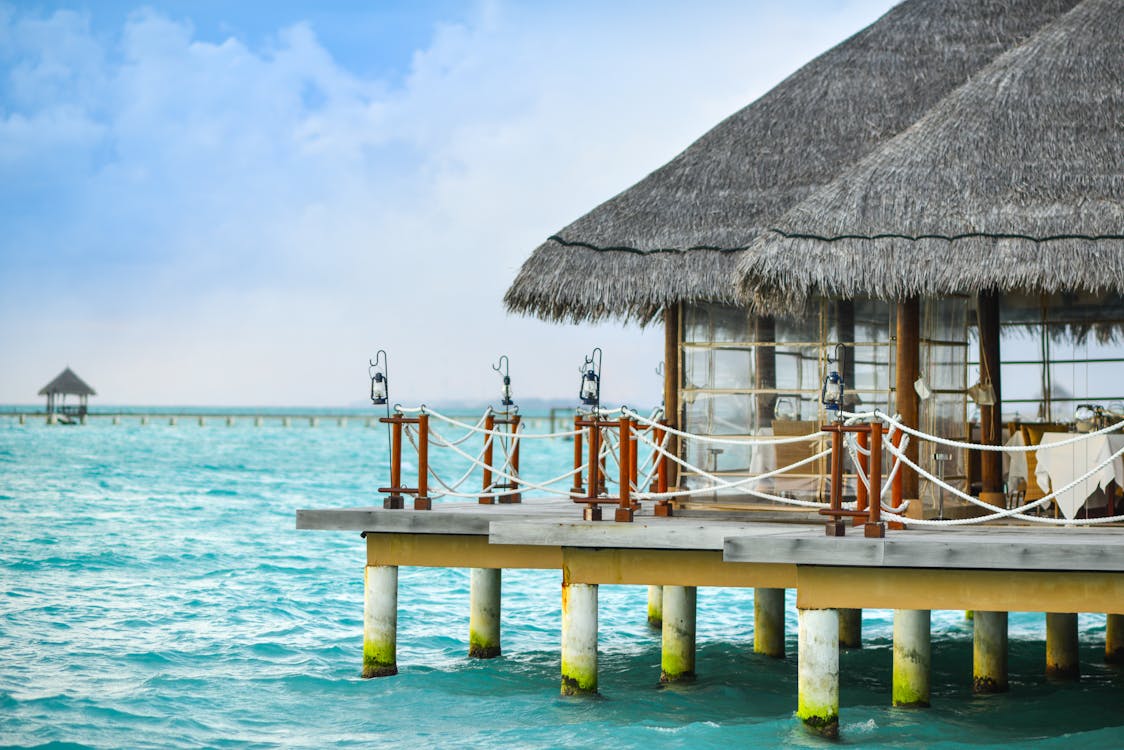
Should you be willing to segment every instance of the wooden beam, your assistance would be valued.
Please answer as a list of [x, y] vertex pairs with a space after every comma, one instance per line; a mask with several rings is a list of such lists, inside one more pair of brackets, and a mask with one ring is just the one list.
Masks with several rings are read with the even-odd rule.
[[721, 550], [668, 550], [646, 549], [576, 548], [562, 548], [564, 580], [569, 583], [743, 587], [790, 588], [797, 584], [796, 566], [791, 564], [763, 563], [739, 563], [725, 562]]
[[543, 569], [562, 569], [562, 556], [560, 548], [526, 545], [490, 545], [486, 535], [421, 534], [366, 533], [367, 565], [385, 565], [462, 568]]
[[871, 568], [812, 566], [797, 566], [797, 607], [805, 608], [964, 609], [994, 611], [1040, 611], [1124, 613], [1124, 573], [963, 569]]
[[[919, 375], [920, 359], [920, 305], [917, 297], [897, 303], [896, 328], [895, 407], [900, 416], [902, 423], [910, 427], [919, 428], [919, 400], [914, 385]], [[903, 498], [910, 499], [918, 498], [919, 482], [916, 472], [903, 465], [900, 470]], [[918, 462], [918, 441], [910, 441], [905, 453], [911, 461]]]

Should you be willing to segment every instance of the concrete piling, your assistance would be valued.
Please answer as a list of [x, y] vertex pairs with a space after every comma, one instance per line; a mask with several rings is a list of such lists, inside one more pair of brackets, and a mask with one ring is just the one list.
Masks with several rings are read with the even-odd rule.
[[1051, 678], [1060, 679], [1077, 679], [1080, 674], [1078, 647], [1078, 625], [1076, 613], [1046, 613], [1046, 675]]
[[895, 610], [893, 625], [893, 655], [892, 704], [898, 707], [926, 707], [930, 706], [931, 640], [931, 612], [927, 610]]
[[20, 414], [18, 418], [19, 425], [25, 425], [25, 416], [26, 415]]
[[655, 628], [662, 628], [663, 613], [662, 606], [662, 601], [663, 587], [658, 585], [648, 585], [647, 621], [649, 626]]
[[397, 675], [396, 656], [396, 643], [398, 570], [397, 566], [368, 565], [365, 569], [365, 580], [362, 677], [368, 678]]
[[226, 421], [226, 426], [231, 427], [235, 425], [235, 417], [231, 416], [227, 416]]
[[1109, 664], [1124, 664], [1124, 615], [1110, 613], [1106, 615], [1105, 660]]
[[264, 423], [264, 419], [260, 416], [256, 416], [254, 419], [254, 427], [262, 427]]
[[206, 421], [205, 417], [200, 416], [198, 419], [198, 424], [200, 427], [204, 427], [206, 425]]
[[470, 576], [469, 656], [476, 658], [493, 658], [501, 655], [501, 604], [502, 570], [493, 568], [472, 568]]
[[339, 417], [337, 423], [339, 427], [346, 427], [348, 422], [347, 418], [345, 417]]
[[287, 428], [291, 426], [291, 418], [287, 416], [282, 418], [282, 426]]
[[839, 622], [838, 611], [834, 609], [798, 609], [798, 704], [797, 715], [808, 729], [824, 737], [835, 738], [839, 732]]
[[318, 427], [319, 421], [317, 417], [310, 417], [309, 420], [309, 426], [314, 428]]
[[173, 416], [169, 418], [169, 426], [176, 426], [177, 422], [177, 418]]
[[598, 655], [597, 651], [598, 629], [598, 586], [594, 584], [562, 583], [562, 613], [561, 694], [566, 695], [596, 694], [598, 690]]
[[115, 426], [120, 425], [121, 423], [120, 417], [116, 416], [115, 415], [112, 419], [112, 424]]
[[148, 416], [142, 416], [140, 420], [140, 424], [143, 426], [148, 424], [149, 420]]
[[1005, 692], [1009, 689], [1007, 661], [1008, 653], [1008, 612], [974, 610], [974, 625], [973, 648], [973, 688], [976, 693], [984, 694]]
[[784, 603], [785, 593], [784, 589], [768, 588], [754, 588], [754, 652], [776, 658], [785, 658], [785, 618]]
[[674, 586], [668, 585], [663, 587], [662, 599], [663, 609], [662, 630], [661, 683], [688, 682], [695, 680], [697, 588], [692, 586]]
[[839, 615], [839, 644], [841, 648], [858, 649], [862, 647], [862, 609], [838, 609]]

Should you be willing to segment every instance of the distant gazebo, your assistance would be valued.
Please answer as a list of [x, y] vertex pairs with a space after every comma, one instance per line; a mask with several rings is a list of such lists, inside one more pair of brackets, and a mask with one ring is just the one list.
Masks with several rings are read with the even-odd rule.
[[[40, 390], [38, 395], [47, 397], [46, 408], [49, 422], [59, 417], [60, 421], [69, 421], [73, 419], [84, 420], [87, 413], [88, 403], [88, 397], [96, 394], [95, 390], [73, 372], [70, 368], [66, 367], [62, 372]], [[78, 404], [66, 404], [67, 395], [78, 397]]]

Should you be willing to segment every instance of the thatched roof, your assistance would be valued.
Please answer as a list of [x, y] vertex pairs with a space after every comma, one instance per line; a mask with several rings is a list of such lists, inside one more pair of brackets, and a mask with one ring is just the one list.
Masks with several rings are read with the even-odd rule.
[[97, 395], [94, 390], [67, 366], [63, 371], [39, 391], [38, 395], [60, 394], [86, 396]]
[[1074, 5], [1074, 0], [906, 0], [870, 26], [808, 63], [758, 100], [723, 121], [663, 167], [547, 239], [525, 263], [504, 299], [508, 310], [555, 320], [594, 320], [610, 317], [647, 321], [664, 307], [683, 301], [735, 302], [734, 271], [739, 254], [788, 210], [881, 143], [902, 130], [987, 63]]
[[904, 131], [773, 224], [775, 230], [757, 241], [739, 267], [743, 300], [763, 310], [787, 309], [810, 295], [896, 299], [912, 296], [975, 292], [990, 289], [1031, 293], [1086, 292], [1124, 294], [1124, 1], [1087, 0], [1019, 46], [1002, 55]]

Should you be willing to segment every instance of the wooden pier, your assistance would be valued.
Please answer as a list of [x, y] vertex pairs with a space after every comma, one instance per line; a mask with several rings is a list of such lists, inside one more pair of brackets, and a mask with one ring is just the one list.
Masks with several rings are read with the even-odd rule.
[[[232, 426], [249, 423], [256, 427], [269, 425], [286, 427], [299, 426], [318, 427], [322, 425], [345, 427], [355, 424], [371, 427], [377, 427], [380, 414], [333, 410], [284, 412], [264, 410], [260, 412], [211, 410], [205, 411], [155, 409], [149, 412], [133, 411], [88, 411], [73, 420], [84, 425], [93, 421], [110, 421], [113, 425], [130, 424], [153, 425], [160, 424], [173, 426], [184, 425], [207, 426], [211, 425]], [[530, 432], [550, 432], [563, 422], [560, 409], [555, 409], [546, 414], [520, 415], [521, 422]], [[12, 419], [23, 425], [35, 420], [52, 424], [59, 423], [58, 415], [35, 409], [0, 411], [0, 420]]]
[[808, 726], [829, 736], [838, 732], [840, 615], [865, 608], [895, 609], [894, 705], [925, 706], [929, 703], [929, 611], [933, 609], [973, 610], [976, 614], [976, 663], [973, 684], [978, 692], [1006, 690], [1006, 612], [1041, 611], [1065, 616], [1048, 618], [1047, 641], [1058, 644], [1051, 653], [1050, 673], [1078, 674], [1075, 612], [1109, 613], [1107, 659], [1115, 658], [1121, 645], [1112, 641], [1124, 614], [1124, 536], [1112, 529], [1003, 527], [890, 530], [884, 538], [865, 538], [858, 528], [845, 537], [825, 536], [823, 523], [775, 523], [734, 519], [714, 513], [688, 517], [655, 517], [647, 505], [631, 523], [582, 520], [580, 506], [564, 500], [526, 500], [520, 504], [483, 506], [471, 503], [436, 503], [430, 511], [388, 510], [380, 507], [298, 510], [297, 529], [361, 532], [365, 539], [367, 578], [382, 580], [381, 589], [367, 588], [365, 621], [380, 623], [365, 639], [379, 638], [380, 664], [365, 664], [365, 674], [388, 674], [393, 665], [397, 596], [386, 591], [387, 572], [401, 565], [499, 570], [507, 568], [552, 569], [561, 572], [563, 693], [597, 692], [596, 588], [601, 584], [662, 586], [664, 673], [652, 679], [693, 679], [695, 586], [755, 588], [755, 629], [762, 631], [756, 651], [783, 657], [783, 597], [777, 605], [776, 592], [794, 588], [800, 624], [797, 712]]

